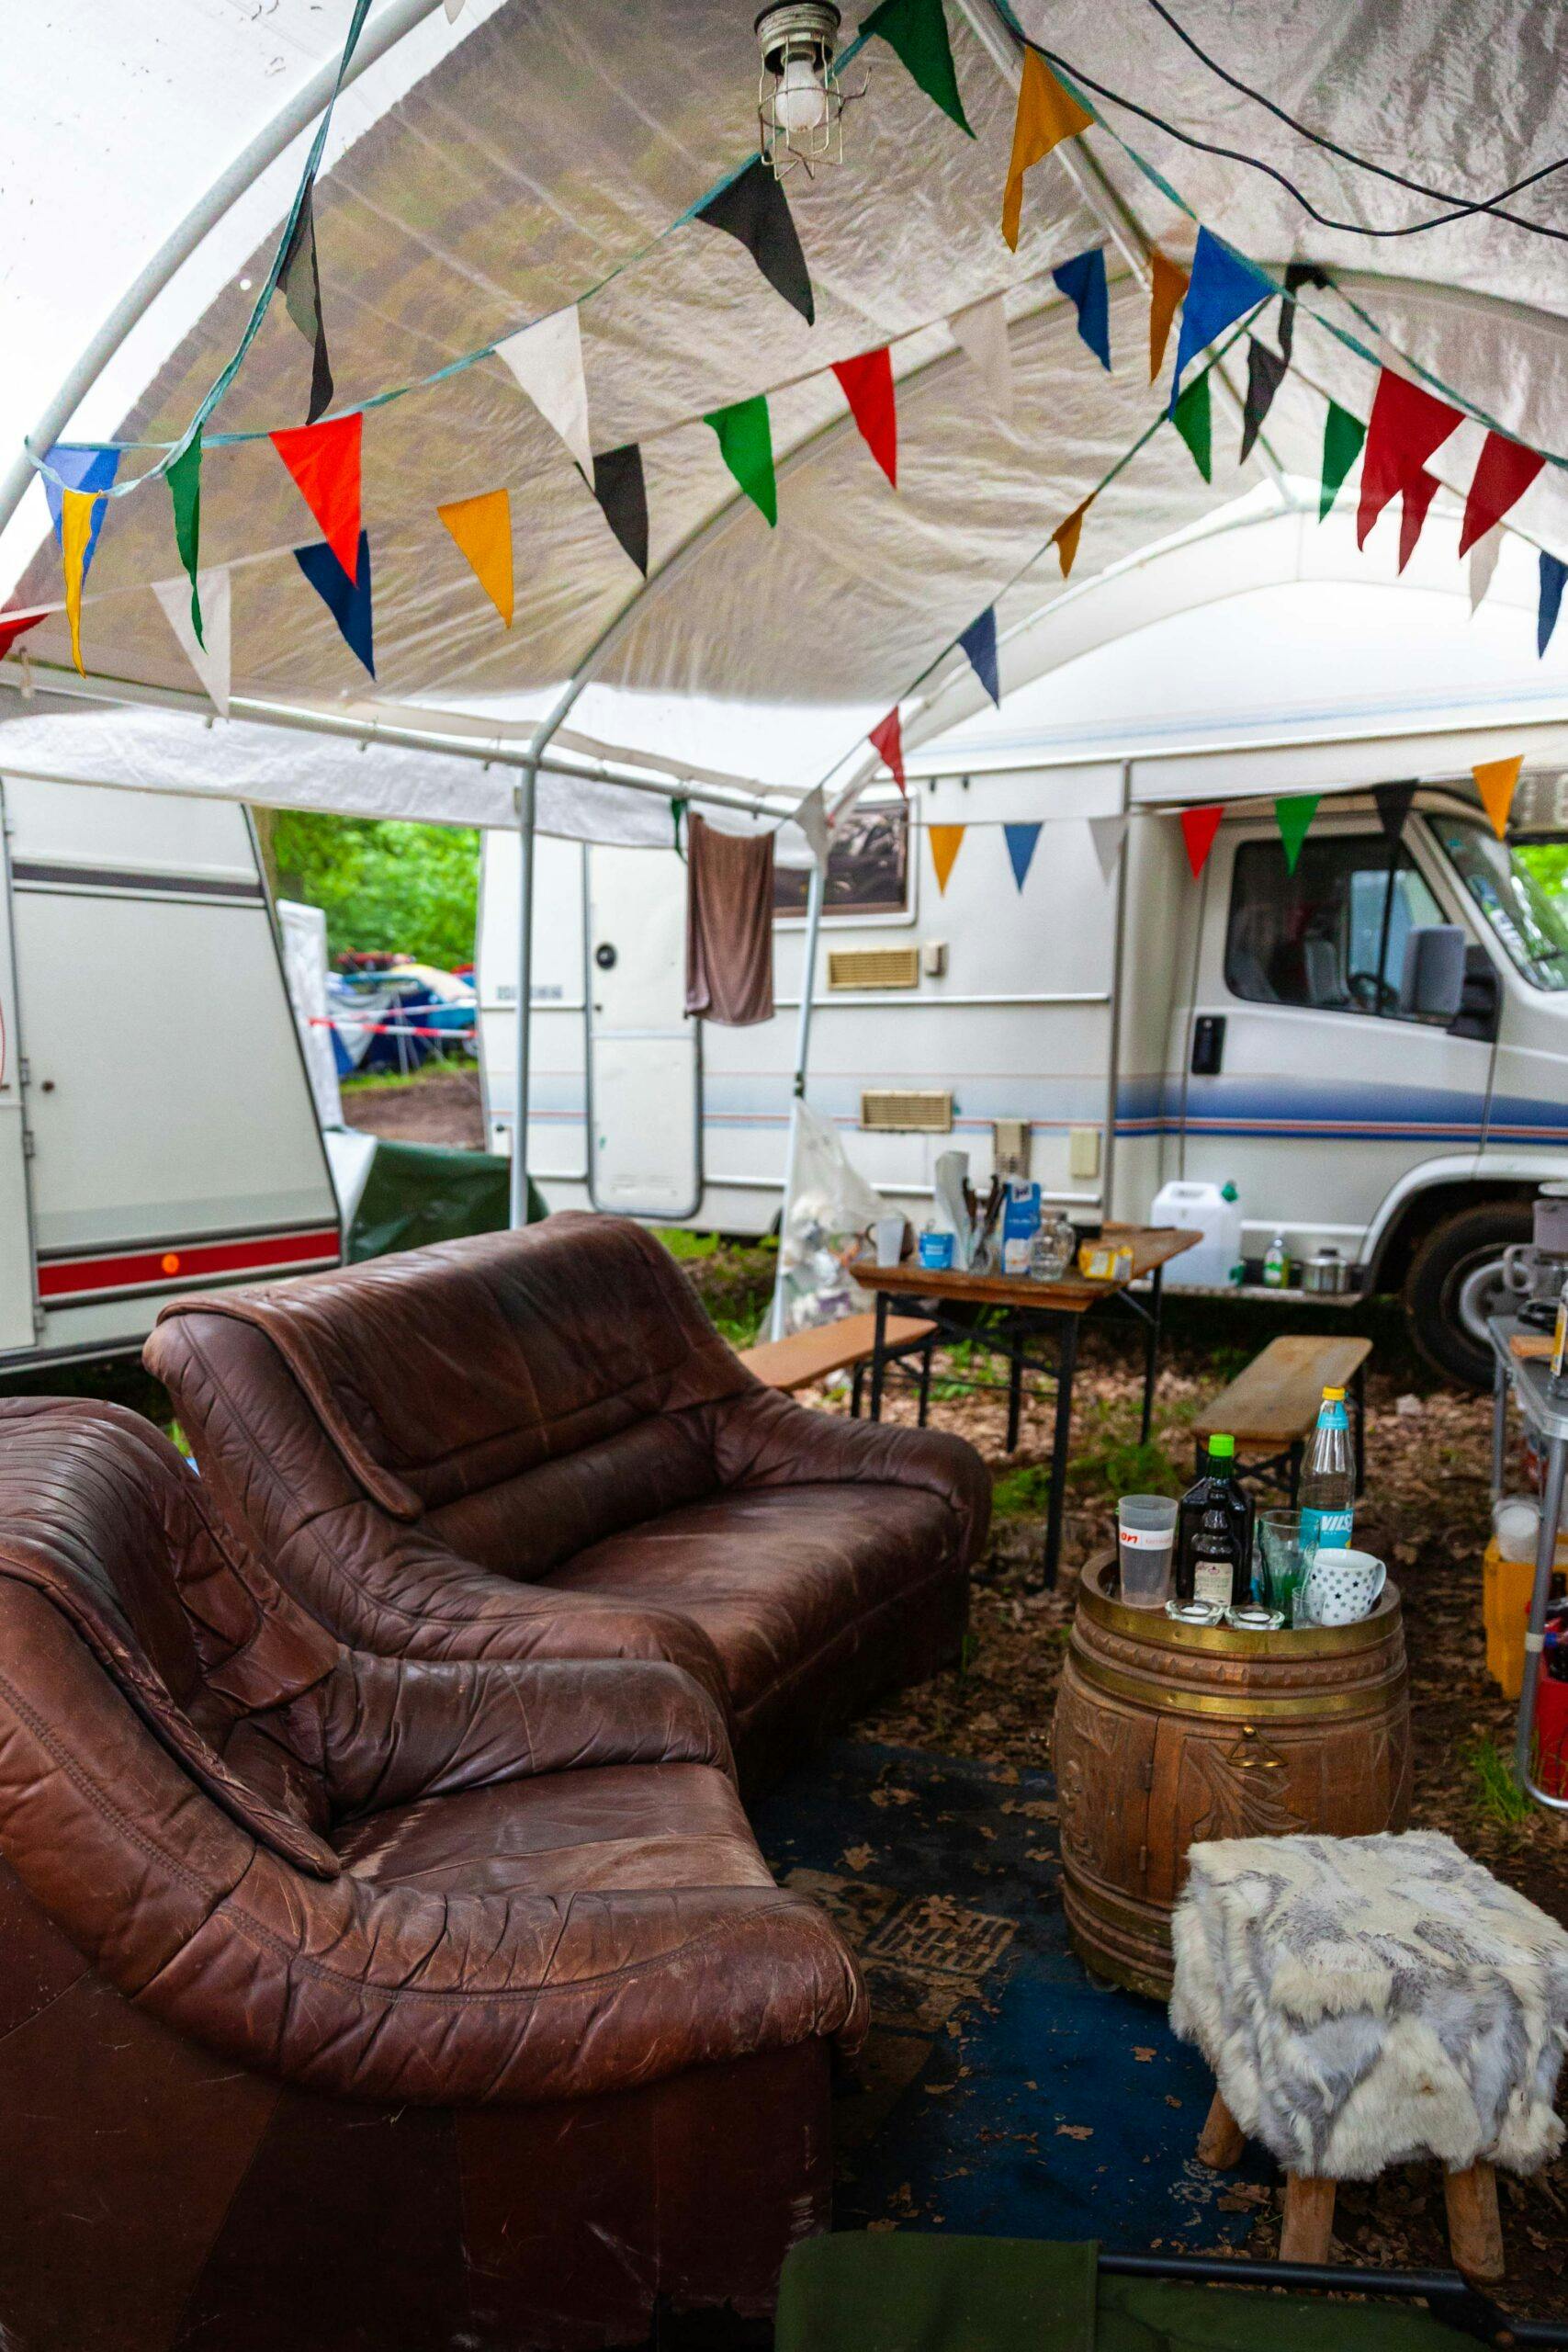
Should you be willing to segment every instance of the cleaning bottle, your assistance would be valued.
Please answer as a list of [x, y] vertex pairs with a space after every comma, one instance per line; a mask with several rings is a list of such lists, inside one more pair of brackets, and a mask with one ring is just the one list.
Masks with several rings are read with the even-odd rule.
[[1346, 1549], [1351, 1544], [1356, 1489], [1356, 1470], [1343, 1387], [1326, 1386], [1323, 1391], [1319, 1416], [1301, 1482], [1302, 1535], [1303, 1547]]

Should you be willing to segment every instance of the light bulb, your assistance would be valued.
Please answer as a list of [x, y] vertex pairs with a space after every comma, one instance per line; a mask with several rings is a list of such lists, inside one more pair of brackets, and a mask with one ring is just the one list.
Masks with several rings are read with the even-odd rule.
[[819, 129], [827, 120], [827, 96], [818, 62], [809, 55], [796, 54], [787, 57], [773, 101], [774, 117], [781, 129], [790, 135], [799, 135]]

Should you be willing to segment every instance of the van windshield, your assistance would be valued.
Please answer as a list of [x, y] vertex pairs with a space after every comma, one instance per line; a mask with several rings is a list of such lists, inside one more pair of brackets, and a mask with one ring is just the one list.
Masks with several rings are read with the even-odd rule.
[[1438, 815], [1430, 820], [1437, 840], [1515, 966], [1536, 988], [1555, 992], [1568, 990], [1568, 838], [1506, 843], [1478, 821]]

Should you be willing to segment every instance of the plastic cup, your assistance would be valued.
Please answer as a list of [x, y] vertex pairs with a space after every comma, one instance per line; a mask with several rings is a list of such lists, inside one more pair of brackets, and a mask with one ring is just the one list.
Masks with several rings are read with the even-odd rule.
[[1308, 1623], [1302, 1596], [1315, 1551], [1303, 1541], [1303, 1513], [1298, 1510], [1280, 1510], [1259, 1515], [1258, 1536], [1262, 1567], [1262, 1598], [1269, 1610], [1280, 1614], [1287, 1627], [1300, 1628]]
[[875, 1262], [881, 1268], [896, 1267], [900, 1262], [907, 1222], [901, 1214], [877, 1218], [871, 1228], [874, 1241]]
[[1145, 1495], [1121, 1498], [1118, 1507], [1119, 1558], [1121, 1600], [1130, 1607], [1153, 1610], [1162, 1607], [1168, 1594], [1178, 1507], [1176, 1500], [1167, 1497]]

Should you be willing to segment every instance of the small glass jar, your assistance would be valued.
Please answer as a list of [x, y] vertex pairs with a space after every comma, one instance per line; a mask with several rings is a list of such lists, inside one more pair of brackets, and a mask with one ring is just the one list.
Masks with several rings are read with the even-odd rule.
[[1029, 1266], [1030, 1279], [1043, 1283], [1059, 1281], [1071, 1264], [1077, 1247], [1077, 1234], [1068, 1221], [1059, 1215], [1044, 1215], [1033, 1238]]
[[1216, 1627], [1224, 1622], [1224, 1613], [1217, 1603], [1194, 1599], [1183, 1601], [1173, 1598], [1166, 1602], [1166, 1614], [1176, 1623], [1196, 1629]]
[[1249, 1601], [1230, 1608], [1225, 1613], [1225, 1623], [1235, 1631], [1253, 1633], [1283, 1630], [1286, 1621], [1282, 1612], [1260, 1603]]

